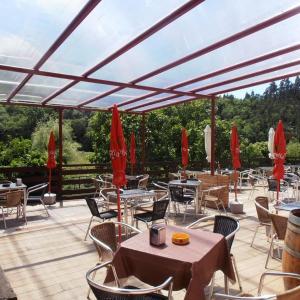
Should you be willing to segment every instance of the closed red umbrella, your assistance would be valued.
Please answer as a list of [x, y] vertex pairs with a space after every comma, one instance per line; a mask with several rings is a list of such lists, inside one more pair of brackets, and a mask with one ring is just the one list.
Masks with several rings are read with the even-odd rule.
[[131, 174], [133, 174], [133, 170], [136, 163], [136, 146], [134, 133], [132, 131], [130, 141], [130, 158], [131, 170]]
[[185, 128], [182, 128], [181, 143], [182, 160], [182, 164], [184, 171], [184, 176], [185, 174], [185, 170], [188, 164], [188, 155], [189, 157], [188, 148], [188, 139], [187, 132]]
[[[126, 166], [126, 156], [127, 154], [125, 141], [121, 122], [118, 110], [115, 104], [112, 111], [112, 119], [110, 137], [110, 156], [112, 164], [113, 174], [113, 178], [112, 182], [117, 188], [117, 196], [118, 218], [119, 223], [121, 219], [120, 198], [120, 187], [126, 184], [125, 172]], [[121, 232], [119, 227], [119, 240], [121, 237]]]
[[48, 144], [48, 154], [47, 167], [49, 170], [49, 185], [48, 189], [49, 195], [51, 192], [51, 178], [52, 172], [50, 171], [56, 167], [55, 153], [56, 155], [56, 148], [55, 139], [53, 131], [51, 131]]
[[235, 201], [237, 201], [237, 182], [236, 169], [240, 168], [241, 167], [240, 158], [240, 150], [239, 139], [238, 134], [237, 127], [234, 125], [231, 130], [231, 141], [230, 146], [232, 158], [232, 163], [234, 170], [234, 179], [235, 197]]
[[284, 131], [283, 124], [281, 120], [279, 120], [275, 133], [274, 140], [274, 162], [273, 175], [276, 180], [277, 178], [277, 203], [278, 205], [278, 200], [280, 188], [280, 180], [284, 178], [284, 165], [286, 154], [286, 143]]

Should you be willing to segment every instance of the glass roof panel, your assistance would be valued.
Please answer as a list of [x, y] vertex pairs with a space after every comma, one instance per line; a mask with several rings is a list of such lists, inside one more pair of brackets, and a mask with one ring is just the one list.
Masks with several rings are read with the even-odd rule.
[[5, 100], [7, 97], [16, 87], [23, 79], [25, 76], [25, 74], [17, 73], [16, 72], [4, 71], [0, 70], [0, 100]]
[[223, 85], [219, 87], [212, 89], [205, 90], [205, 94], [210, 94], [215, 93], [219, 91], [230, 89], [234, 89], [236, 87], [243, 85], [247, 85], [255, 82], [264, 80], [268, 80], [272, 78], [281, 76], [286, 77], [285, 75], [287, 75], [293, 73], [299, 73], [300, 75], [300, 65], [292, 67], [273, 72], [270, 74], [266, 74], [250, 78], [251, 79], [242, 80], [231, 84]]
[[[259, 71], [263, 71], [274, 67], [283, 65], [292, 62], [300, 62], [300, 50], [298, 50], [293, 52], [266, 60], [259, 63], [229, 72], [225, 73], [221, 75], [217, 76], [188, 85], [177, 89], [184, 91], [188, 91], [199, 88], [216, 83], [217, 83], [234, 78], [253, 73]], [[198, 92], [201, 93], [202, 91]], [[273, 73], [268, 73], [271, 74]]]
[[[268, 1], [252, 0], [237, 1], [235, 0], [211, 0], [204, 2], [200, 5], [172, 23], [158, 33], [152, 36], [111, 63], [93, 74], [99, 78], [123, 81], [131, 81], [144, 74], [159, 68], [184, 56], [209, 45], [231, 35], [256, 24], [299, 4], [299, 0], [293, 0], [273, 1], [271, 6]], [[190, 76], [189, 71], [179, 75], [175, 70], [176, 74], [172, 77], [166, 75], [167, 81], [176, 82], [180, 76]], [[258, 38], [253, 46], [260, 50], [265, 47], [265, 36], [263, 42]], [[239, 58], [234, 54], [234, 47], [231, 51], [230, 56]], [[281, 40], [286, 38], [281, 36], [273, 39]], [[296, 31], [300, 26], [296, 27], [289, 31]], [[191, 65], [188, 70], [194, 70]], [[268, 38], [272, 37], [272, 30], [270, 34]], [[167, 82], [162, 82], [164, 87]], [[292, 36], [298, 35], [293, 32]], [[209, 63], [215, 65], [214, 61]]]
[[182, 97], [177, 98], [173, 100], [169, 100], [164, 102], [151, 105], [139, 108], [140, 109], [133, 110], [137, 112], [142, 112], [146, 110], [159, 108], [159, 107], [163, 106], [177, 103], [182, 101], [191, 99], [191, 97], [182, 96]]
[[35, 103], [37, 101], [41, 102], [44, 98], [48, 96], [54, 92], [59, 88], [63, 87], [65, 85], [71, 81], [67, 80], [58, 78], [47, 77], [43, 76], [38, 76], [36, 75], [31, 78], [27, 83], [19, 92], [14, 99], [16, 100], [20, 98], [25, 99], [34, 99]]
[[82, 23], [79, 27], [62, 46], [58, 50], [43, 67], [44, 70], [54, 71], [79, 75], [86, 71], [117, 50], [165, 16], [187, 1], [181, 0], [166, 0], [162, 1], [148, 0], [103, 0], [94, 10]]
[[[124, 97], [117, 94], [114, 94], [114, 96], [111, 96], [111, 95], [104, 98], [88, 104], [83, 107], [92, 107], [106, 109], [110, 108], [112, 105], [117, 104], [117, 105], [122, 102], [124, 101]], [[123, 107], [120, 107], [120, 110], [123, 110]]]
[[[171, 96], [175, 96], [177, 95], [167, 93], [164, 93], [154, 96], [148, 98], [143, 100], [126, 105], [122, 106], [122, 108], [127, 109], [131, 108], [129, 107], [134, 107], [139, 105], [153, 101], [155, 101], [159, 99]], [[182, 98], [181, 96], [180, 98]], [[179, 99], [178, 97], [177, 99]]]
[[93, 83], [84, 82], [80, 82], [75, 85], [49, 102], [51, 104], [56, 104], [60, 103], [64, 106], [66, 102], [73, 105], [77, 105], [82, 102], [89, 99], [94, 97], [102, 93], [112, 89], [112, 86]]
[[75, 16], [86, 2], [85, 0], [32, 0], [28, 1], [24, 0], [17, 0], [13, 1], [1, 1], [0, 18], [0, 64], [12, 65], [22, 67], [32, 68], [41, 57]]

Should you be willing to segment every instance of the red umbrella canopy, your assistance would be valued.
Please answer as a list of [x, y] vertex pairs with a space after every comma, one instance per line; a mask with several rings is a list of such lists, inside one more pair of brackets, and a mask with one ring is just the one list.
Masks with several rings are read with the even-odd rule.
[[121, 122], [118, 110], [115, 104], [112, 111], [112, 119], [110, 137], [110, 155], [112, 163], [113, 175], [113, 184], [119, 187], [126, 184], [125, 172], [126, 166], [126, 156], [127, 154], [125, 141]]
[[274, 164], [273, 173], [274, 177], [278, 180], [283, 179], [284, 175], [284, 165], [286, 153], [286, 143], [283, 125], [281, 119], [278, 123], [275, 133], [274, 140]]
[[231, 130], [231, 142], [230, 146], [231, 150], [232, 160], [233, 168], [236, 169], [240, 168], [241, 167], [240, 158], [240, 150], [239, 139], [238, 134], [237, 127], [234, 125]]
[[135, 165], [136, 163], [136, 146], [134, 133], [132, 131], [130, 141], [130, 161], [131, 165]]
[[55, 161], [56, 148], [55, 139], [53, 131], [51, 131], [48, 144], [48, 153], [47, 168], [52, 169], [56, 167], [56, 159]]
[[188, 148], [188, 139], [187, 132], [185, 128], [182, 128], [181, 144], [182, 156], [182, 164], [185, 168], [188, 164], [188, 155], [189, 157]]

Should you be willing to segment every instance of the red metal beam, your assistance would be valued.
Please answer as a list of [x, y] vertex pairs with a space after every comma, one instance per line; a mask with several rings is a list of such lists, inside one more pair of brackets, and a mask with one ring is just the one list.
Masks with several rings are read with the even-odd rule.
[[[221, 91], [218, 91], [212, 94], [206, 96], [210, 97], [214, 95], [218, 95], [237, 90], [258, 85], [268, 83], [273, 81], [280, 80], [285, 78], [292, 77], [299, 75], [300, 75], [300, 71], [292, 73], [291, 73], [271, 78], [264, 80], [253, 82], [249, 84], [245, 85], [238, 86], [233, 88]], [[198, 100], [202, 100], [198, 98], [191, 98], [191, 99], [179, 101], [172, 103], [171, 103], [157, 107], [151, 109], [139, 111], [138, 113], [147, 113], [154, 110], [159, 109], [166, 108], [170, 106], [187, 103], [191, 101]]]
[[[0, 105], [7, 106], [17, 106], [32, 107], [36, 107], [54, 109], [59, 109], [70, 110], [89, 111], [107, 112], [110, 110], [104, 109], [99, 109], [95, 107], [89, 107], [77, 108], [77, 106], [56, 105], [53, 104], [45, 105], [29, 102], [28, 103], [24, 102], [4, 102], [0, 101]], [[127, 112], [119, 110], [119, 113], [123, 114], [127, 114], [140, 115], [144, 113], [134, 112]]]
[[10, 71], [14, 72], [30, 74], [31, 76], [36, 75], [48, 77], [58, 78], [83, 82], [97, 83], [100, 84], [116, 86], [124, 88], [130, 88], [140, 90], [151, 91], [155, 91], [159, 93], [168, 93], [183, 96], [197, 96], [195, 95], [202, 96], [199, 94], [174, 90], [170, 90], [166, 89], [153, 87], [149, 86], [135, 84], [119, 82], [88, 77], [85, 77], [67, 74], [51, 72], [31, 69], [11, 66], [4, 65], [0, 65], [0, 70]]
[[[48, 59], [62, 44], [71, 34], [81, 23], [100, 2], [102, 0], [89, 0], [86, 4], [71, 22], [54, 42], [41, 58], [39, 60], [36, 64], [33, 69], [37, 70], [42, 67], [42, 66]], [[13, 91], [9, 94], [7, 98], [7, 102], [10, 102], [13, 97], [18, 93], [31, 78], [33, 74], [28, 74]]]
[[[137, 83], [145, 80], [149, 78], [157, 75], [171, 69], [179, 65], [183, 64], [196, 58], [204, 55], [234, 42], [252, 34], [256, 32], [264, 29], [294, 16], [300, 13], [300, 6], [296, 6], [296, 7], [264, 21], [248, 28], [210, 45], [206, 47], [196, 51], [180, 59], [166, 65], [160, 68], [150, 72], [130, 82], [133, 83]], [[83, 102], [82, 105], [98, 100], [113, 93], [117, 92], [121, 90], [121, 87], [116, 89], [112, 89], [110, 93], [107, 92]]]
[[[204, 1], [205, 0], [191, 0], [186, 3], [165, 17], [149, 28], [141, 34], [128, 43], [112, 54], [100, 62], [96, 65], [86, 71], [81, 75], [84, 77], [88, 77], [93, 73], [114, 60], [137, 45], [157, 32], [189, 11]], [[66, 85], [52, 94], [45, 98], [42, 103], [45, 104], [77, 83], [77, 80]], [[89, 102], [84, 104], [91, 103]]]
[[[269, 59], [295, 51], [300, 49], [300, 43], [292, 46], [268, 53], [258, 57], [239, 63], [213, 72], [196, 77], [186, 81], [181, 82], [171, 86], [165, 87], [168, 89], [174, 89], [182, 87], [199, 81], [208, 79], [228, 72], [261, 62]], [[133, 103], [146, 99], [153, 96], [159, 95], [161, 93], [155, 92], [149, 93], [124, 102], [118, 104], [118, 107], [120, 107]]]
[[[298, 65], [300, 64], [300, 60], [284, 64], [270, 68], [263, 70], [251, 73], [237, 77], [227, 80], [219, 82], [216, 83], [191, 90], [190, 92], [196, 92], [214, 88], [220, 86], [221, 86], [239, 81], [247, 79], [261, 75], [277, 71], [283, 69]], [[139, 108], [144, 107], [151, 105], [169, 100], [175, 99], [182, 96], [170, 96], [162, 98], [149, 102], [135, 106], [131, 107], [124, 111], [132, 111]]]

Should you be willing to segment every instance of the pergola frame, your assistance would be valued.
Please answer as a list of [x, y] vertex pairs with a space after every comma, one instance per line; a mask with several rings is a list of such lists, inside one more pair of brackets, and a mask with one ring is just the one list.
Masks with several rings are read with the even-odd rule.
[[[215, 126], [215, 100], [217, 95], [293, 76], [299, 75], [300, 71], [277, 76], [271, 75], [276, 71], [299, 65], [300, 60], [288, 61], [266, 69], [252, 72], [186, 91], [179, 90], [182, 87], [253, 65], [286, 54], [291, 53], [300, 49], [299, 43], [240, 62], [212, 72], [176, 83], [164, 88], [140, 84], [145, 80], [177, 67], [237, 41], [295, 16], [300, 13], [300, 5], [290, 9], [227, 37], [160, 67], [128, 82], [124, 82], [93, 78], [93, 73], [113, 62], [125, 53], [137, 46], [187, 13], [205, 1], [203, 0], [190, 0], [169, 14], [137, 36], [80, 75], [73, 75], [40, 70], [48, 60], [64, 43], [97, 6], [102, 0], [89, 0], [86, 4], [36, 63], [33, 68], [24, 68], [15, 66], [0, 64], [0, 70], [26, 74], [22, 81], [18, 84], [0, 104], [7, 105], [18, 105], [55, 108], [59, 110], [60, 127], [62, 123], [62, 110], [67, 109], [75, 109], [97, 111], [109, 111], [111, 107], [106, 109], [95, 107], [90, 104], [122, 90], [126, 88], [151, 92], [117, 104], [123, 112], [143, 115], [143, 129], [145, 125], [145, 114], [154, 110], [202, 99], [211, 100], [212, 108], [211, 118], [212, 128], [212, 143], [214, 138]], [[70, 80], [70, 82], [49, 95], [39, 102], [21, 101], [14, 98], [34, 75]], [[99, 94], [74, 105], [50, 103], [53, 99], [70, 89], [75, 85], [82, 82], [113, 86], [111, 90]], [[229, 88], [223, 86], [234, 83], [250, 78], [254, 78], [253, 82], [239, 85]], [[162, 94], [169, 94], [169, 96], [142, 102], [141, 101]], [[271, 74], [267, 79], [255, 80], [258, 75]], [[219, 88], [214, 92], [209, 94], [200, 92], [215, 88]], [[214, 172], [214, 149], [212, 149], [212, 173]], [[183, 100], [175, 100], [181, 97], [187, 97]], [[59, 152], [62, 156], [62, 143]], [[133, 105], [124, 109], [121, 107]], [[146, 107], [156, 105], [150, 109]], [[145, 140], [145, 132], [142, 139]]]

